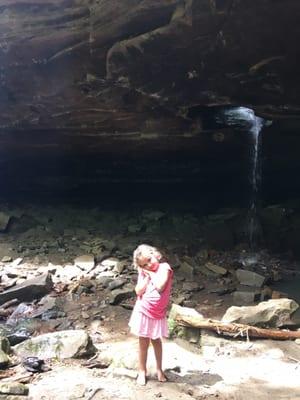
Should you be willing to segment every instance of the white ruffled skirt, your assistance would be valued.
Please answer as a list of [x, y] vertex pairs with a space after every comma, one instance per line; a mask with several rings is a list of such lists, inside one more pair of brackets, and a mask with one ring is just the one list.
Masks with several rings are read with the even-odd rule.
[[139, 311], [135, 307], [130, 318], [129, 324], [131, 332], [132, 333], [137, 336], [146, 337], [152, 339], [156, 339], [164, 337], [168, 337], [169, 333], [168, 330], [167, 321], [166, 317], [161, 319], [154, 319], [147, 316]]

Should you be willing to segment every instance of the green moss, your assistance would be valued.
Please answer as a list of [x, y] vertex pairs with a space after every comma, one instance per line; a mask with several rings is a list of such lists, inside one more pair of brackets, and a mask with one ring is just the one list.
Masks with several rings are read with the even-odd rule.
[[1, 349], [4, 353], [9, 354], [11, 352], [10, 345], [10, 344], [7, 338], [5, 337], [1, 337], [0, 335], [0, 351]]
[[177, 323], [176, 322], [173, 318], [169, 318], [168, 320], [168, 324], [169, 336], [172, 337], [173, 337], [177, 335], [178, 327]]

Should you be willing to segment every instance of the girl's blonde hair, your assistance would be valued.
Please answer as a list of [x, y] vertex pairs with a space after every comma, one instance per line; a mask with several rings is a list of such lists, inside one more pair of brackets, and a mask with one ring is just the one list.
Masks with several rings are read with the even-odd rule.
[[133, 254], [133, 264], [136, 269], [139, 267], [139, 260], [144, 257], [144, 254], [152, 254], [156, 257], [159, 262], [162, 257], [162, 255], [158, 249], [152, 246], [145, 244], [140, 244], [136, 249]]

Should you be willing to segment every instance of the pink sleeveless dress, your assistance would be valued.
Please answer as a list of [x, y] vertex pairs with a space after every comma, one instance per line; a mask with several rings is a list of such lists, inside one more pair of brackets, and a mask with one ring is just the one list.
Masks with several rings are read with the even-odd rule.
[[[170, 266], [166, 263], [161, 263], [156, 272], [157, 275], [164, 269], [168, 269], [169, 273], [166, 285], [162, 293], [159, 293], [158, 291], [151, 281], [148, 283], [146, 290], [142, 296], [138, 297], [130, 319], [129, 324], [132, 333], [138, 336], [147, 337], [153, 339], [168, 337], [168, 330], [166, 316], [167, 307], [169, 302], [171, 289], [173, 272]], [[138, 282], [145, 277], [142, 270], [138, 277]]]

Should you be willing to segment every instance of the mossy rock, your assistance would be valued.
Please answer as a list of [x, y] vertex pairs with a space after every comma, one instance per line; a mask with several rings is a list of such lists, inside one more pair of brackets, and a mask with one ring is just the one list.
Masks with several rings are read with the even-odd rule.
[[11, 351], [9, 340], [5, 337], [1, 337], [0, 335], [0, 351], [1, 349], [4, 353], [9, 354]]
[[0, 394], [3, 395], [9, 395], [7, 394], [14, 395], [26, 396], [29, 394], [29, 390], [28, 387], [23, 384], [19, 383], [0, 383]]
[[183, 307], [176, 304], [172, 304], [168, 320], [169, 333], [171, 337], [176, 337], [181, 338], [190, 342], [191, 343], [196, 344], [200, 344], [200, 329], [198, 328], [179, 326], [175, 318], [180, 315], [202, 315], [194, 309], [187, 307]]

